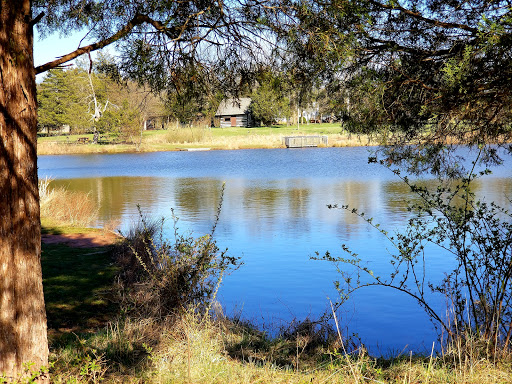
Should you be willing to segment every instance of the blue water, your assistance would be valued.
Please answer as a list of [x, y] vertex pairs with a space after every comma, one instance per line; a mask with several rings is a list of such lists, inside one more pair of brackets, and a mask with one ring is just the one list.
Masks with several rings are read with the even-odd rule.
[[[220, 249], [228, 248], [231, 255], [241, 257], [245, 265], [224, 279], [218, 298], [228, 315], [239, 315], [271, 329], [287, 323], [292, 319], [317, 318], [329, 308], [329, 300], [335, 301], [338, 295], [332, 284], [339, 276], [334, 265], [328, 262], [312, 260], [311, 256], [329, 251], [336, 256], [345, 256], [340, 245], [345, 243], [362, 257], [377, 275], [389, 272], [389, 253], [394, 250], [384, 237], [356, 216], [344, 210], [328, 209], [327, 204], [347, 204], [364, 212], [390, 232], [403, 228], [408, 215], [406, 202], [414, 198], [403, 183], [387, 169], [367, 162], [368, 148], [283, 149], [193, 152], [168, 152], [137, 154], [50, 156], [39, 156], [39, 176], [56, 178], [55, 184], [91, 193], [100, 206], [99, 225], [111, 219], [121, 219], [121, 229], [126, 230], [137, 217], [137, 204], [149, 215], [170, 217], [171, 207], [180, 219], [179, 230], [199, 235], [210, 232], [220, 200], [220, 190], [225, 182], [225, 193], [216, 238]], [[385, 353], [407, 349], [429, 352], [437, 336], [433, 326], [414, 300], [390, 289], [369, 288], [360, 291], [339, 311], [338, 316], [346, 334], [357, 334], [373, 353]], [[496, 169], [494, 174], [477, 184], [476, 192], [487, 200], [505, 204], [512, 195], [512, 168], [509, 163]], [[428, 251], [428, 275], [437, 282], [454, 261], [436, 248]], [[444, 298], [432, 298], [434, 304], [442, 313], [445, 305]], [[171, 222], [166, 227], [171, 234]]]

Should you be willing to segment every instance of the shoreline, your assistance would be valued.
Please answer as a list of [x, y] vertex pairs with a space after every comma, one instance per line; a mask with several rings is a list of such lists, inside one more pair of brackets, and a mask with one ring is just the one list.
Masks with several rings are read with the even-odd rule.
[[[49, 322], [48, 333], [51, 350], [51, 374], [54, 382], [91, 382], [90, 378], [107, 383], [130, 382], [145, 382], [208, 383], [214, 373], [215, 383], [316, 383], [365, 382], [388, 383], [404, 382], [425, 383], [508, 383], [511, 373], [510, 356], [505, 350], [493, 355], [477, 354], [478, 340], [469, 341], [467, 345], [453, 342], [444, 344], [442, 352], [404, 350], [390, 354], [376, 355], [369, 354], [364, 345], [340, 333], [328, 325], [305, 320], [290, 324], [286, 331], [272, 337], [247, 320], [227, 317], [220, 310], [213, 315], [202, 315], [192, 309], [183, 311], [171, 321], [164, 321], [149, 317], [136, 317], [125, 314], [119, 317], [120, 307], [101, 296], [97, 292], [112, 292], [117, 271], [110, 258], [111, 247], [107, 245], [81, 247], [75, 242], [43, 243], [43, 266], [45, 273], [45, 303]], [[48, 232], [61, 232], [59, 239], [67, 240], [81, 234], [87, 239], [97, 236], [100, 231], [83, 228], [72, 228], [47, 225]], [[71, 278], [64, 280], [58, 278], [64, 273]]]
[[[282, 139], [287, 135], [280, 134], [264, 135], [241, 135], [212, 137], [197, 141], [180, 143], [174, 142], [165, 142], [164, 132], [158, 132], [161, 134], [150, 133], [144, 137], [141, 144], [128, 143], [110, 144], [87, 144], [78, 143], [76, 138], [66, 140], [61, 137], [55, 137], [61, 140], [56, 140], [52, 137], [38, 139], [37, 155], [91, 154], [141, 153], [175, 151], [235, 150], [250, 149], [297, 149], [286, 147]], [[322, 134], [328, 137], [328, 145], [318, 145], [317, 148], [360, 147], [375, 146], [379, 144], [365, 136], [361, 136], [345, 134]], [[311, 132], [304, 135], [313, 135]]]

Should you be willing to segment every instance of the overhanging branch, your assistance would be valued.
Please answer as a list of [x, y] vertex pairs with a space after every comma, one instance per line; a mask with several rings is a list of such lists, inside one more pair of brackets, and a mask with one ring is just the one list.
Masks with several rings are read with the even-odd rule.
[[110, 37], [95, 43], [79, 48], [74, 51], [63, 56], [55, 60], [39, 66], [35, 68], [36, 75], [60, 66], [65, 63], [76, 58], [77, 57], [103, 48], [128, 35], [135, 27], [144, 23], [147, 23], [151, 25], [160, 32], [164, 33], [173, 39], [172, 33], [175, 29], [170, 29], [160, 22], [152, 19], [146, 15], [138, 14], [133, 18], [122, 28], [116, 33]]
[[414, 11], [408, 9], [403, 7], [397, 3], [395, 4], [384, 4], [374, 0], [370, 0], [370, 3], [377, 7], [384, 9], [391, 10], [395, 10], [431, 25], [438, 27], [449, 29], [458, 29], [470, 32], [470, 33], [475, 34], [478, 32], [478, 29], [465, 24], [454, 23], [448, 22], [444, 22], [439, 20], [433, 19], [423, 16], [420, 12]]

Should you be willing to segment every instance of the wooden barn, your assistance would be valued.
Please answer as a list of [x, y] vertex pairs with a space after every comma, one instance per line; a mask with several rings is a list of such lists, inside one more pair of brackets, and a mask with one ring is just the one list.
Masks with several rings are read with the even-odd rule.
[[242, 98], [236, 99], [230, 98], [232, 99], [224, 99], [220, 104], [216, 113], [215, 117], [220, 119], [220, 128], [229, 127], [252, 127], [256, 125], [256, 123], [250, 110], [251, 98]]

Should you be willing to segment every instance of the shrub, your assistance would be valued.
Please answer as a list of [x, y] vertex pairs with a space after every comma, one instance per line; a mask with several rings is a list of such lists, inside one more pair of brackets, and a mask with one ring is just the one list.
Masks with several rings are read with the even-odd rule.
[[225, 272], [239, 265], [239, 259], [227, 255], [226, 251], [220, 251], [213, 238], [213, 233], [196, 238], [178, 233], [177, 224], [178, 220], [173, 213], [174, 227], [174, 237], [172, 242], [163, 239], [164, 220], [150, 221], [141, 214], [139, 222], [125, 237], [125, 241], [118, 247], [116, 254], [117, 261], [121, 268], [119, 283], [119, 290], [122, 308], [133, 315], [159, 318], [174, 314], [178, 310], [194, 307], [201, 311], [207, 311]]
[[[415, 299], [446, 337], [447, 345], [470, 346], [474, 350], [475, 340], [481, 345], [480, 352], [487, 355], [510, 351], [512, 347], [512, 212], [492, 202], [488, 203], [477, 200], [471, 188], [475, 179], [484, 176], [491, 171], [485, 170], [476, 173], [477, 158], [467, 176], [454, 182], [440, 183], [435, 190], [430, 190], [395, 172], [419, 198], [419, 202], [409, 206], [411, 216], [404, 231], [392, 235], [356, 209], [345, 206], [338, 207], [350, 211], [361, 218], [387, 238], [396, 251], [389, 260], [393, 271], [388, 275], [380, 276], [369, 268], [357, 254], [344, 245], [343, 250], [349, 254], [348, 258], [334, 257], [328, 253], [322, 259], [351, 267], [346, 269], [339, 268], [344, 284], [336, 283], [342, 295], [342, 301], [347, 299], [349, 294], [363, 287], [376, 286], [392, 288]], [[445, 271], [445, 276], [440, 282], [428, 281], [427, 272], [430, 263], [429, 254], [433, 246], [452, 256], [456, 264], [451, 271]], [[429, 293], [440, 294], [451, 304], [446, 316], [433, 306]], [[357, 270], [354, 277], [352, 266]]]

